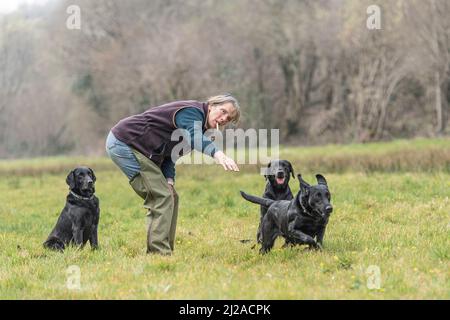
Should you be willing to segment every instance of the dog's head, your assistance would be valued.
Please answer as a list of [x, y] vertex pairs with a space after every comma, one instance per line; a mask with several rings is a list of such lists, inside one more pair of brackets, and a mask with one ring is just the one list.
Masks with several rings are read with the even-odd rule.
[[69, 186], [70, 190], [79, 195], [86, 197], [92, 196], [95, 192], [95, 185], [96, 177], [92, 169], [85, 167], [77, 167], [69, 173], [66, 179], [66, 182]]
[[318, 184], [312, 186], [305, 181], [303, 179], [299, 173], [298, 177], [300, 185], [300, 196], [299, 200], [304, 208], [312, 214], [317, 217], [323, 219], [327, 219], [330, 215], [333, 210], [331, 203], [331, 197], [326, 180], [321, 174], [317, 174], [316, 177]]
[[292, 166], [290, 162], [286, 160], [272, 160], [268, 165], [266, 170], [266, 174], [264, 176], [266, 180], [268, 180], [272, 187], [278, 189], [285, 189], [288, 185], [290, 178], [290, 173], [295, 180], [294, 172]]

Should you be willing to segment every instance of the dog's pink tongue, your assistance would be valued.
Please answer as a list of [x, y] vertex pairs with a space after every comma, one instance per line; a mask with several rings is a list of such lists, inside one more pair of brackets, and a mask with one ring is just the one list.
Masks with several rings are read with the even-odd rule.
[[276, 182], [279, 184], [283, 184], [285, 180], [284, 178], [276, 178]]

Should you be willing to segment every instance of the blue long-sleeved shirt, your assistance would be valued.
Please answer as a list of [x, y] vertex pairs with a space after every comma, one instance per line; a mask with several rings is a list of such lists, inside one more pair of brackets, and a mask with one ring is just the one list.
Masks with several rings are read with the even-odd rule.
[[[219, 150], [217, 147], [210, 139], [203, 135], [201, 127], [195, 127], [193, 122], [198, 122], [203, 123], [204, 119], [204, 115], [198, 108], [189, 107], [181, 110], [176, 113], [175, 119], [175, 123], [178, 128], [187, 130], [190, 135], [191, 146], [196, 150], [200, 152], [209, 151], [206, 153], [212, 157], [214, 156], [215, 152]], [[161, 169], [166, 179], [170, 178], [175, 180], [175, 165], [170, 157], [166, 157], [161, 165]], [[195, 133], [202, 138], [201, 145], [194, 143], [194, 139]]]

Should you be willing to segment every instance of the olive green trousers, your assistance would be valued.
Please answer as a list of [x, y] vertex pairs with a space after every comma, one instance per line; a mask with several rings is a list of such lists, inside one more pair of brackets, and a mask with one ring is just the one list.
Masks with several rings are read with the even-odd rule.
[[160, 168], [152, 161], [134, 149], [133, 151], [141, 167], [140, 172], [130, 180], [130, 184], [133, 189], [144, 201], [143, 207], [148, 209], [147, 220], [148, 225], [147, 234], [147, 253], [156, 253], [164, 255], [170, 255], [174, 249], [176, 227], [178, 212], [178, 196], [175, 190], [171, 191], [169, 185]]

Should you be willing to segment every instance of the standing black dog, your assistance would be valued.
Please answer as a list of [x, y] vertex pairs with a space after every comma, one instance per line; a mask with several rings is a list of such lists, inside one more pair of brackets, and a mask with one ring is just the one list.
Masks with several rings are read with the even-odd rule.
[[94, 195], [96, 178], [92, 169], [85, 167], [78, 167], [70, 172], [67, 177], [66, 182], [69, 186], [70, 191], [66, 199], [66, 204], [61, 213], [55, 227], [44, 244], [44, 246], [51, 249], [63, 251], [68, 243], [73, 243], [79, 247], [83, 247], [89, 239], [91, 247], [95, 250], [98, 246], [98, 240], [97, 231], [100, 211], [98, 198]]
[[261, 198], [254, 196], [248, 195], [241, 191], [241, 195], [247, 200], [253, 203], [259, 204], [268, 208], [267, 212], [263, 219], [261, 231], [262, 239], [262, 245], [260, 252], [264, 254], [270, 251], [273, 246], [275, 241], [278, 236], [283, 236], [289, 244], [307, 244], [310, 248], [319, 249], [322, 247], [323, 239], [328, 220], [333, 208], [330, 202], [331, 198], [326, 179], [320, 174], [316, 175], [318, 185], [312, 186], [302, 179], [299, 173], [298, 178], [300, 182], [300, 190], [294, 199], [290, 201], [283, 200], [277, 201]]
[[[292, 166], [290, 162], [286, 160], [272, 160], [268, 165], [264, 176], [267, 181], [266, 185], [265, 190], [262, 196], [264, 198], [275, 200], [292, 200], [293, 196], [292, 192], [289, 186], [290, 174], [295, 179], [294, 171]], [[267, 207], [261, 205], [260, 212], [260, 222], [258, 227], [257, 236], [257, 242], [262, 244], [261, 231], [261, 227], [263, 219], [267, 211]]]

